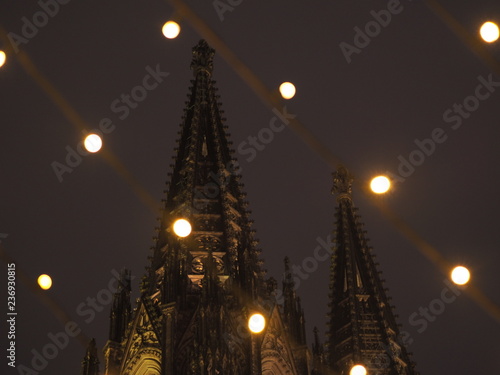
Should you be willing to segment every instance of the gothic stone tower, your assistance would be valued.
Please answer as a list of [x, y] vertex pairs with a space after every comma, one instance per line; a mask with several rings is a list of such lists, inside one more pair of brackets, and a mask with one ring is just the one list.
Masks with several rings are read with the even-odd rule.
[[[124, 272], [112, 306], [109, 339], [104, 349], [106, 375], [205, 375], [309, 374], [309, 357], [305, 342], [303, 313], [289, 277], [285, 282], [285, 310], [278, 308], [274, 298], [275, 280], [266, 280], [247, 210], [247, 204], [228, 136], [212, 75], [214, 50], [203, 40], [193, 48], [192, 68], [194, 75], [179, 134], [177, 154], [163, 206], [158, 233], [150, 264], [142, 281], [141, 296], [133, 311], [130, 304], [130, 273]], [[263, 333], [255, 334], [249, 332], [247, 321], [253, 312], [264, 314], [267, 323]], [[96, 354], [93, 346], [88, 352], [83, 363], [83, 375], [98, 375]], [[177, 236], [171, 228], [177, 219], [185, 219], [192, 225], [192, 232], [185, 238]]]
[[330, 288], [329, 336], [325, 353], [315, 349], [315, 357], [323, 360], [331, 374], [347, 375], [354, 365], [360, 364], [366, 368], [368, 375], [418, 375], [404, 345], [405, 337], [401, 336], [400, 331], [387, 296], [372, 253], [372, 249], [367, 242], [360, 218], [356, 213], [357, 209], [353, 206], [351, 194], [352, 177], [344, 167], [340, 167], [334, 174], [333, 188], [332, 193], [337, 195], [335, 246], [331, 265]]
[[[354, 365], [364, 365], [368, 375], [418, 375], [405, 347], [388, 298], [351, 197], [351, 176], [342, 166], [334, 174], [333, 193], [337, 195], [335, 246], [331, 261], [329, 317], [327, 342], [322, 344], [315, 328], [311, 355], [306, 346], [304, 317], [287, 258], [282, 288], [283, 306], [276, 305], [276, 280], [266, 279], [253, 234], [236, 162], [212, 77], [214, 52], [204, 40], [193, 48], [192, 68], [194, 75], [180, 130], [179, 145], [162, 210], [156, 241], [136, 307], [132, 310], [130, 300], [130, 271], [123, 271], [111, 308], [109, 339], [104, 348], [105, 375], [348, 375]], [[82, 365], [82, 375], [99, 375], [99, 363], [95, 341], [91, 340]], [[246, 323], [254, 311], [263, 314], [268, 322], [260, 334], [250, 333]], [[186, 237], [178, 237], [171, 228], [177, 219], [185, 219], [192, 225], [192, 232]]]

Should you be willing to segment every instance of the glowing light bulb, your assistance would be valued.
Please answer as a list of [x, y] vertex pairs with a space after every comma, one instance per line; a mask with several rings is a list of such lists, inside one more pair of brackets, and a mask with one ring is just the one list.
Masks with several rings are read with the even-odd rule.
[[292, 83], [288, 82], [285, 82], [280, 85], [279, 90], [281, 94], [284, 99], [290, 99], [294, 97], [296, 92], [296, 88], [295, 87]]
[[177, 37], [179, 35], [180, 31], [180, 27], [178, 23], [173, 21], [169, 21], [164, 24], [162, 28], [162, 32], [165, 37], [169, 39], [173, 39]]
[[470, 279], [470, 273], [468, 269], [462, 266], [457, 266], [452, 270], [451, 274], [451, 278], [454, 283], [458, 285], [465, 285]]
[[377, 194], [381, 194], [385, 193], [390, 189], [391, 185], [391, 183], [389, 179], [385, 176], [377, 176], [371, 180], [370, 187], [373, 192]]
[[176, 220], [173, 226], [174, 233], [178, 236], [181, 237], [186, 237], [190, 234], [192, 229], [191, 225], [188, 220], [183, 219], [180, 219]]
[[97, 152], [101, 149], [102, 145], [102, 139], [96, 134], [90, 134], [85, 138], [84, 143], [84, 145], [87, 151], [92, 153], [96, 153]]
[[486, 22], [481, 26], [480, 30], [480, 34], [482, 38], [485, 42], [490, 43], [495, 42], [499, 37], [500, 33], [498, 25], [492, 22]]
[[366, 368], [362, 365], [356, 365], [352, 367], [349, 374], [352, 375], [366, 375], [367, 373], [367, 372]]
[[5, 52], [0, 50], [0, 67], [1, 67], [5, 64], [6, 60], [6, 56]]
[[250, 331], [254, 333], [259, 333], [263, 331], [265, 327], [266, 323], [266, 319], [263, 315], [259, 313], [255, 313], [249, 318], [248, 325]]
[[39, 276], [37, 281], [39, 286], [43, 289], [46, 290], [50, 289], [52, 285], [52, 280], [50, 276], [45, 274], [43, 274]]

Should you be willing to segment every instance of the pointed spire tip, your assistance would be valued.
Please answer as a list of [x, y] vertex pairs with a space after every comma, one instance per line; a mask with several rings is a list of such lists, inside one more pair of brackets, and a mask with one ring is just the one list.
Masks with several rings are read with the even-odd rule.
[[204, 72], [211, 76], [213, 69], [213, 58], [215, 53], [214, 49], [210, 47], [206, 41], [202, 39], [195, 47], [193, 47], [191, 67], [193, 70], [195, 78], [199, 72]]
[[341, 164], [333, 174], [333, 183], [332, 194], [337, 195], [337, 200], [344, 198], [351, 199], [352, 188], [353, 178], [347, 169]]

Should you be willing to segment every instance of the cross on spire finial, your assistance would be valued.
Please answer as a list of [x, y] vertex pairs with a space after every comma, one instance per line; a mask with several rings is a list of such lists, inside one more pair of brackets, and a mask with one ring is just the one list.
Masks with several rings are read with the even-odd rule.
[[337, 169], [333, 174], [333, 183], [332, 194], [336, 194], [338, 201], [344, 198], [351, 199], [352, 188], [352, 184], [353, 180], [352, 176], [344, 166], [340, 165]]
[[215, 50], [209, 46], [205, 40], [200, 40], [198, 44], [194, 47], [192, 53], [193, 55], [191, 65], [191, 70], [192, 68], [195, 76], [199, 73], [197, 72], [203, 71], [210, 75], [212, 74], [213, 66], [213, 59], [215, 52]]

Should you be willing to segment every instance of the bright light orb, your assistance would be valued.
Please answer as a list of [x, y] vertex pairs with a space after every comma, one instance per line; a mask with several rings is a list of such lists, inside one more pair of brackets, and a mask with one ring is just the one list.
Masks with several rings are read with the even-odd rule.
[[6, 56], [5, 52], [0, 50], [0, 67], [1, 67], [5, 64], [6, 60]]
[[187, 237], [191, 232], [192, 228], [190, 222], [184, 219], [179, 219], [177, 220], [176, 220], [173, 226], [174, 233], [178, 236], [184, 238], [182, 237]]
[[385, 176], [377, 176], [371, 180], [370, 187], [373, 192], [377, 194], [381, 194], [385, 193], [390, 189], [391, 185], [391, 183], [389, 179]]
[[290, 99], [294, 97], [296, 92], [296, 88], [295, 87], [292, 83], [288, 82], [285, 82], [280, 85], [279, 90], [281, 94], [284, 99]]
[[462, 266], [457, 266], [452, 270], [451, 274], [451, 278], [454, 283], [458, 285], [465, 285], [470, 279], [470, 273], [468, 269]]
[[491, 22], [486, 22], [481, 26], [480, 30], [480, 34], [482, 38], [485, 42], [490, 43], [495, 42], [499, 37], [500, 33], [499, 28], [495, 23]]
[[41, 289], [46, 290], [50, 289], [52, 285], [52, 281], [51, 277], [45, 274], [43, 274], [39, 276], [37, 282]]
[[101, 149], [102, 145], [102, 141], [101, 137], [96, 134], [90, 134], [85, 138], [84, 143], [84, 145], [87, 151], [91, 153], [95, 153], [99, 151]]
[[366, 375], [367, 373], [367, 372], [366, 368], [362, 365], [356, 365], [352, 367], [349, 374], [352, 375]]
[[173, 21], [169, 21], [164, 24], [162, 28], [162, 32], [165, 37], [169, 39], [173, 39], [177, 37], [178, 36], [180, 32], [180, 28], [179, 24]]
[[259, 313], [255, 313], [249, 318], [248, 325], [249, 330], [253, 333], [259, 333], [263, 331], [265, 327], [266, 323], [265, 317], [261, 314]]

